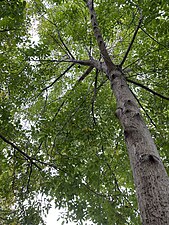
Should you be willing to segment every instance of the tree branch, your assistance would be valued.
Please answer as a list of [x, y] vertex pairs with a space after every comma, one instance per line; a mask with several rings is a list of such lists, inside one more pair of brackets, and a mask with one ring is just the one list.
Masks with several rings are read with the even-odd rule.
[[[50, 163], [44, 162], [38, 159], [31, 157], [20, 149], [20, 148], [10, 141], [5, 138], [2, 134], [0, 134], [0, 138], [5, 142], [10, 145], [20, 153], [24, 156], [25, 159], [30, 161], [31, 165], [33, 165], [37, 167], [41, 172], [42, 170], [43, 169], [39, 166], [38, 166], [36, 162], [40, 163], [40, 164], [54, 168], [55, 170], [59, 170], [64, 172], [66, 171], [62, 169], [57, 167], [57, 166], [52, 163]], [[30, 173], [32, 173], [32, 169], [31, 167]], [[30, 179], [29, 177], [28, 179]]]
[[56, 166], [55, 164], [51, 163], [44, 162], [38, 159], [34, 158], [32, 158], [33, 160], [45, 166], [51, 167], [52, 168], [56, 170], [56, 171], [60, 170], [58, 171], [66, 172], [67, 174], [67, 171]]
[[72, 63], [81, 65], [86, 66], [92, 66], [94, 69], [94, 67], [100, 71], [102, 71], [106, 73], [107, 71], [107, 69], [105, 63], [101, 62], [98, 60], [92, 59], [88, 60], [84, 60], [68, 59], [63, 59], [59, 60], [51, 59], [43, 60], [45, 59], [29, 59], [29, 61], [36, 62], [48, 62], [53, 63], [55, 62], [59, 63], [63, 62], [68, 63]]
[[135, 81], [131, 80], [127, 78], [126, 79], [127, 81], [141, 87], [146, 90], [155, 95], [162, 98], [162, 99], [169, 100], [169, 97], [163, 96], [162, 94], [158, 93], [151, 89], [147, 87], [142, 84]]
[[[56, 27], [56, 30], [59, 38], [62, 44], [65, 48], [69, 55], [70, 56], [74, 59], [74, 57], [70, 51], [65, 43], [61, 37], [60, 32], [58, 28], [57, 24], [55, 24], [55, 23], [44, 16], [43, 16], [45, 20], [46, 20], [50, 23]], [[50, 35], [54, 40], [56, 39], [54, 37]]]
[[168, 47], [164, 45], [159, 42], [153, 37], [149, 34], [148, 33], [146, 30], [141, 27], [139, 28], [150, 38], [155, 42], [160, 45], [166, 48], [167, 50], [168, 48]]
[[160, 51], [164, 49], [162, 48], [158, 48], [152, 51], [149, 51], [144, 54], [145, 55], [137, 59], [136, 60], [125, 67], [122, 69], [124, 70], [131, 67], [133, 65], [139, 61], [143, 60], [143, 57], [145, 60], [145, 56], [146, 57], [153, 53], [157, 51]]
[[49, 35], [57, 45], [59, 45], [61, 49], [65, 52], [68, 57], [70, 58], [70, 56], [67, 51], [62, 45], [55, 37], [50, 34]]
[[[74, 85], [67, 97], [69, 96], [72, 91], [74, 91], [78, 84], [81, 84], [79, 83], [85, 79], [87, 75], [89, 75], [91, 71], [92, 71], [94, 67], [92, 66], [90, 66], [85, 72], [77, 81]], [[61, 104], [58, 109], [53, 118], [52, 121], [54, 121], [56, 117], [61, 110], [65, 103], [66, 103], [66, 98]]]
[[81, 82], [82, 81], [90, 74], [94, 67], [92, 66], [90, 66], [78, 80], [78, 82]]
[[71, 58], [75, 59], [75, 58], [70, 51], [67, 46], [64, 42], [62, 38], [61, 39], [60, 31], [57, 29], [58, 36], [61, 42], [71, 57]]
[[52, 119], [52, 123], [54, 121], [58, 114], [59, 113], [66, 102], [66, 100], [64, 100], [61, 104], [57, 110], [57, 111]]
[[136, 99], [138, 103], [145, 113], [147, 117], [148, 117], [150, 121], [154, 126], [155, 128], [156, 126], [156, 125], [152, 119], [142, 105], [140, 101], [132, 90], [130, 88], [130, 90]]
[[94, 8], [93, 1], [91, 0], [89, 0], [84, 2], [88, 3], [87, 4], [87, 6], [89, 10], [91, 19], [91, 23], [93, 28], [94, 34], [96, 38], [100, 52], [103, 58], [109, 72], [117, 67], [115, 65], [112, 61], [109, 55], [104, 42], [101, 32], [99, 28], [97, 20], [96, 15]]
[[41, 91], [37, 96], [38, 98], [40, 94], [46, 90], [51, 87], [62, 77], [76, 64], [74, 63], [70, 65], [62, 74], [58, 77], [50, 84], [41, 90]]
[[96, 117], [94, 115], [94, 106], [96, 98], [97, 93], [97, 89], [98, 75], [98, 69], [96, 69], [96, 73], [94, 87], [94, 92], [92, 100], [92, 110], [91, 108], [92, 113], [93, 121], [95, 125], [97, 124], [96, 121]]
[[23, 155], [26, 160], [28, 160], [40, 170], [42, 170], [42, 168], [38, 166], [30, 156], [23, 151], [17, 146], [13, 143], [7, 139], [1, 134], [0, 133], [0, 138], [5, 142], [11, 146], [19, 152], [19, 153]]
[[38, 62], [52, 62], [50, 63], [58, 62], [62, 62], [73, 63], [86, 66], [90, 66], [94, 63], [90, 60], [83, 60], [69, 59], [63, 59], [59, 60], [55, 59], [45, 59], [47, 60], [43, 59], [29, 59], [29, 61]]
[[22, 30], [20, 29], [2, 29], [4, 30], [0, 30], [0, 33], [5, 32], [13, 31]]
[[32, 171], [32, 163], [30, 163], [28, 170], [29, 176], [28, 174], [28, 179], [26, 189], [27, 187], [27, 192], [29, 192], [29, 188], [31, 179]]
[[142, 22], [143, 18], [141, 9], [137, 6], [137, 8], [138, 8], [140, 12], [140, 16], [139, 21], [134, 33], [131, 41], [125, 54], [123, 58], [121, 64], [120, 62], [120, 67], [122, 67], [127, 58], [128, 55], [131, 49], [137, 34]]
[[84, 183], [81, 184], [91, 192], [97, 196], [101, 197], [109, 201], [110, 202], [111, 202], [115, 199], [111, 196], [108, 196], [102, 193], [96, 191], [92, 189], [86, 181], [85, 180], [86, 184]]

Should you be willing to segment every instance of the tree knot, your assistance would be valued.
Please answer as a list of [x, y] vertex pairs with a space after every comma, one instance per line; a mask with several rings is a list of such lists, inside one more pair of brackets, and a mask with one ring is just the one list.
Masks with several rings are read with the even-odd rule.
[[140, 154], [139, 161], [142, 162], [147, 162], [145, 161], [152, 163], [159, 163], [160, 161], [159, 157], [156, 156], [152, 154], [142, 154], [141, 156]]

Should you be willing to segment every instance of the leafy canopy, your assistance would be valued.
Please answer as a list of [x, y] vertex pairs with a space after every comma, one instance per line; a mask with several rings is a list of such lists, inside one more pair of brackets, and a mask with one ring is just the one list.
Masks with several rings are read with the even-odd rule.
[[[44, 224], [41, 215], [47, 213], [51, 206], [50, 203], [53, 199], [57, 208], [66, 207], [67, 212], [63, 218], [76, 221], [78, 225], [88, 219], [97, 224], [140, 224], [139, 216], [130, 166], [125, 144], [123, 138], [123, 132], [115, 115], [116, 103], [105, 74], [94, 68], [86, 77], [87, 67], [69, 60], [89, 60], [91, 57], [103, 62], [93, 33], [88, 10], [83, 0], [67, 0], [9, 1], [5, 0], [0, 2], [0, 32], [1, 52], [0, 61], [1, 65], [0, 90], [0, 149], [0, 189], [1, 205], [0, 218], [7, 224]], [[158, 1], [138, 0], [134, 2], [130, 1], [95, 0], [94, 4], [99, 25], [109, 53], [115, 64], [120, 64], [130, 43], [135, 29], [138, 23], [141, 9], [143, 16], [143, 21], [129, 54], [123, 66], [131, 89], [137, 98], [147, 125], [156, 141], [157, 146], [167, 170], [169, 170], [168, 135], [167, 122], [169, 118], [168, 100], [165, 96], [169, 96], [168, 61], [169, 50], [168, 33], [168, 2], [164, 0]]]

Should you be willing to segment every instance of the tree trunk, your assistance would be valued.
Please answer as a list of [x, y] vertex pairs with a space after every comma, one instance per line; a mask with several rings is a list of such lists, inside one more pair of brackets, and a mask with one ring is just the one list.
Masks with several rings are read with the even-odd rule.
[[105, 70], [110, 81], [112, 90], [116, 98], [117, 106], [116, 114], [119, 119], [124, 131], [125, 140], [127, 147], [136, 188], [137, 197], [143, 225], [169, 225], [169, 179], [159, 155], [155, 144], [148, 129], [145, 124], [142, 117], [135, 98], [131, 92], [122, 73], [121, 68], [126, 59], [136, 36], [142, 20], [142, 13], [140, 16], [139, 24], [137, 26], [130, 44], [126, 53], [122, 61], [119, 66], [115, 65], [112, 61], [109, 55], [97, 22], [96, 15], [94, 8], [93, 0], [85, 0], [89, 9], [93, 31], [97, 41], [101, 55], [103, 57], [106, 68]]
[[146, 126], [140, 113], [140, 111], [135, 98], [131, 92], [122, 73], [118, 70], [119, 71], [112, 71], [109, 75], [112, 90], [116, 98], [117, 103], [117, 107], [116, 114], [119, 119], [124, 131], [125, 140], [127, 147], [134, 179], [138, 201], [139, 208], [141, 215], [143, 225], [169, 225], [169, 179], [163, 164], [158, 153], [156, 146], [147, 127]]

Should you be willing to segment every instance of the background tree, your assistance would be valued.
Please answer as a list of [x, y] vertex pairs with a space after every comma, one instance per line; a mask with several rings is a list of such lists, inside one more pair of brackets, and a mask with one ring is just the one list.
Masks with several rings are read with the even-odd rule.
[[[2, 199], [1, 218], [8, 224], [12, 223], [31, 224], [43, 224], [41, 213], [45, 214], [50, 208], [50, 201], [54, 200], [57, 208], [66, 207], [68, 212], [64, 217], [82, 224], [83, 220], [90, 219], [97, 224], [141, 224], [129, 160], [123, 137], [123, 131], [115, 114], [121, 119], [121, 115], [116, 110], [116, 101], [110, 87], [110, 82], [113, 71], [123, 72], [131, 90], [137, 101], [149, 129], [156, 143], [166, 169], [168, 172], [168, 131], [167, 127], [168, 115], [168, 42], [168, 3], [164, 1], [110, 1], [94, 1], [94, 8], [91, 1], [87, 2], [78, 0], [60, 1], [29, 1], [25, 5], [25, 1], [2, 1], [1, 26], [1, 75], [1, 92], [0, 97], [1, 105], [0, 114], [1, 130], [0, 134], [1, 142], [0, 194]], [[147, 153], [139, 155], [144, 169], [148, 166], [155, 168], [163, 165], [157, 155]], [[33, 19], [38, 23], [38, 43], [32, 43], [31, 31]], [[152, 221], [152, 214], [151, 219], [143, 224], [158, 224]], [[98, 27], [93, 9], [95, 9], [100, 30]], [[144, 174], [143, 178], [149, 178], [144, 170]], [[142, 214], [143, 219], [147, 219], [147, 215]], [[154, 200], [155, 192], [150, 195]], [[154, 214], [154, 218], [160, 218], [160, 216]], [[167, 190], [165, 190], [167, 206]], [[163, 224], [168, 224], [163, 219]], [[129, 109], [129, 114], [133, 104]], [[167, 185], [167, 180], [163, 186]], [[139, 143], [139, 139], [135, 143]]]

